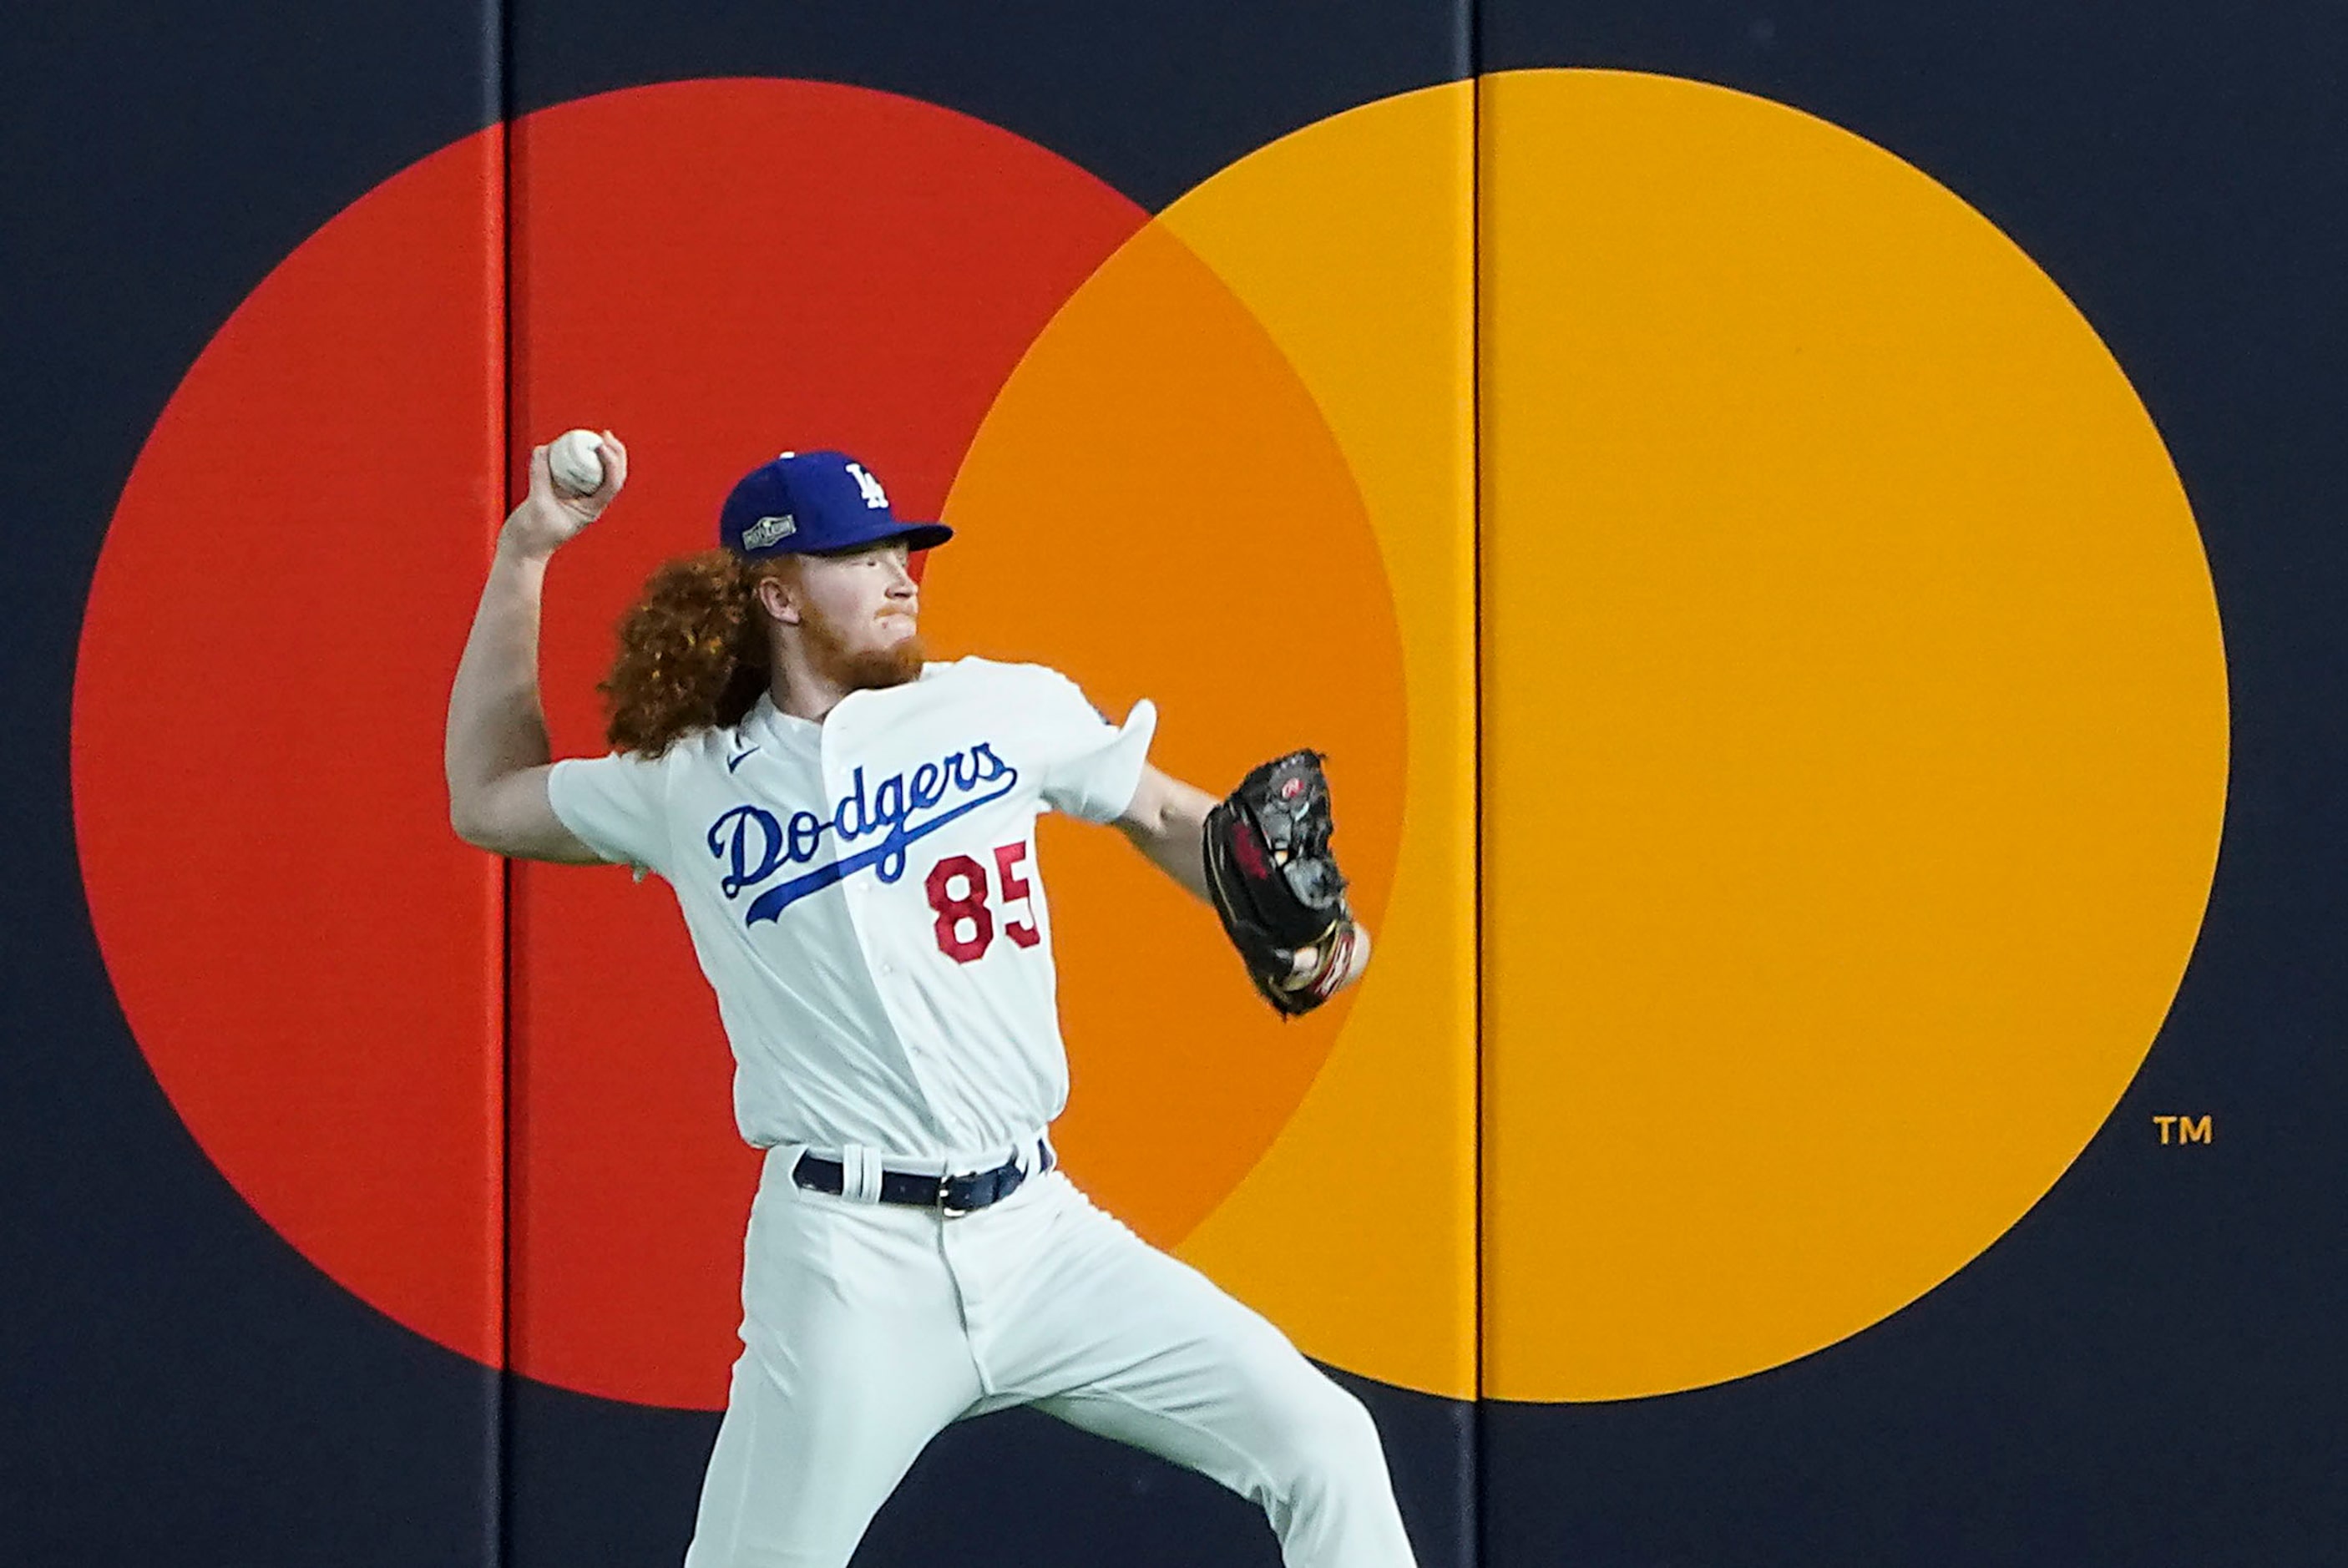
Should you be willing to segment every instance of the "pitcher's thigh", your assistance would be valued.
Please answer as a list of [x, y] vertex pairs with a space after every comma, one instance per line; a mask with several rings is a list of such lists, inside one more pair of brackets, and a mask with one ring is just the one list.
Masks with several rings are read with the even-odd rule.
[[747, 1348], [735, 1364], [727, 1405], [704, 1480], [686, 1568], [841, 1568], [849, 1560], [872, 1518], [930, 1439], [966, 1406], [971, 1390], [963, 1385], [892, 1376], [887, 1361], [779, 1374], [773, 1357]]
[[980, 1386], [960, 1321], [953, 1286], [934, 1252], [934, 1219], [914, 1212], [848, 1207], [838, 1199], [774, 1188], [762, 1185], [746, 1248], [744, 1351], [734, 1367], [726, 1408], [705, 1477], [687, 1568], [838, 1568], [848, 1562], [870, 1519], [931, 1438], [978, 1398]]
[[1278, 1529], [1288, 1507], [1300, 1499], [1343, 1491], [1387, 1492], [1384, 1452], [1374, 1424], [1360, 1402], [1283, 1344], [1284, 1357], [1235, 1341], [1222, 1341], [1223, 1355], [1200, 1356], [1201, 1345], [1034, 1402], [1038, 1408], [1088, 1431], [1144, 1449], [1210, 1477], [1266, 1508]]

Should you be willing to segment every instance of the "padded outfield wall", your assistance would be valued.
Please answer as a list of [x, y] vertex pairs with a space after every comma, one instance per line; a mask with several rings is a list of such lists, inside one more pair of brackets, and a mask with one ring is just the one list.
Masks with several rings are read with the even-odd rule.
[[[1106, 834], [1043, 829], [1075, 1092], [1057, 1140], [1101, 1202], [1268, 1315], [1369, 1404], [1422, 1562], [1437, 1564], [2321, 1561], [2342, 1518], [2340, 1026], [2343, 549], [2325, 459], [2341, 421], [2344, 24], [2334, 6], [2158, 6], [2107, 28], [2020, 7], [1439, 5], [1097, 7], [433, 5], [288, 21], [258, 9], [29, 18], [12, 57], [7, 384], [24, 476], [5, 532], [17, 871], [9, 880], [0, 1141], [9, 1166], [0, 1559], [45, 1563], [662, 1564], [678, 1560], [726, 1385], [754, 1158], [732, 1135], [724, 1042], [666, 891], [613, 870], [505, 866], [448, 835], [438, 762], [445, 694], [521, 452], [572, 424], [613, 427], [635, 456], [627, 497], [551, 575], [544, 677], [557, 748], [593, 750], [611, 623], [655, 561], [701, 545], [727, 482], [778, 446], [842, 446], [960, 536], [922, 568], [932, 647], [1054, 664], [1109, 712], [1156, 700], [1160, 766], [1214, 787], [1299, 743], [1329, 753], [1344, 860], [1378, 959], [1339, 1005], [1285, 1027], [1256, 1002], [1210, 921]], [[1014, 1410], [944, 1433], [877, 1520], [860, 1563], [1271, 1563], [1274, 1542], [1249, 1504], [1154, 1460]]]

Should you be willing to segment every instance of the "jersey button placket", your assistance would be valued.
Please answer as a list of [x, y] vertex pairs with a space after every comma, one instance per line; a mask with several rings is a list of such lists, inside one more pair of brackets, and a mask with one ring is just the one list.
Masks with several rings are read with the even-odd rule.
[[[934, 1104], [934, 1097], [922, 1073], [922, 1049], [903, 1034], [889, 1005], [888, 990], [897, 978], [899, 966], [888, 954], [885, 928], [877, 920], [887, 901], [870, 869], [843, 878], [840, 886], [850, 926], [872, 985], [883, 1021], [899, 1046], [925, 1101]], [[819, 741], [820, 770], [829, 800], [834, 804], [847, 798], [853, 787], [854, 768], [839, 764], [836, 744], [849, 736], [836, 707]], [[839, 815], [835, 808], [833, 854], [839, 859], [848, 858], [861, 846], [837, 836]]]

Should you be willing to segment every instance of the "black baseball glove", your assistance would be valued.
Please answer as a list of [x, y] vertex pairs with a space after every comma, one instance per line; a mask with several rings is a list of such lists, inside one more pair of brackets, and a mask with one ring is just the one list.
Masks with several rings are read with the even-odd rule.
[[1368, 957], [1369, 937], [1354, 923], [1344, 893], [1346, 883], [1327, 844], [1334, 827], [1320, 753], [1302, 749], [1256, 768], [1206, 818], [1203, 835], [1205, 870], [1212, 901], [1258, 991], [1284, 1016], [1299, 1016], [1318, 1006], [1360, 973]]

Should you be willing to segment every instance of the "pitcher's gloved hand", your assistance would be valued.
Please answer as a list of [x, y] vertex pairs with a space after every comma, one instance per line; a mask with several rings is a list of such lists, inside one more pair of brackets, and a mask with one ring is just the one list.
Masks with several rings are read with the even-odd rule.
[[1346, 883], [1327, 844], [1334, 829], [1328, 786], [1318, 752], [1302, 749], [1260, 766], [1207, 815], [1202, 838], [1207, 882], [1219, 915], [1259, 992], [1283, 1016], [1298, 1016], [1313, 1009], [1361, 975], [1369, 956], [1369, 934], [1354, 923], [1344, 893]]

